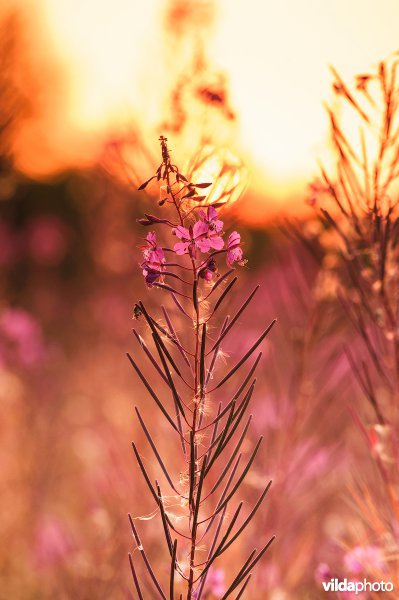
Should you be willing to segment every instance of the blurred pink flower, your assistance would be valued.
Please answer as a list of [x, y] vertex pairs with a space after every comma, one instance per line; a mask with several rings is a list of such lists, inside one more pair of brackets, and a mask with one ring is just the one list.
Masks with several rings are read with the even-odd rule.
[[68, 248], [68, 231], [64, 223], [55, 216], [46, 215], [35, 218], [31, 221], [28, 227], [26, 235], [26, 245], [27, 251], [34, 261], [42, 265], [57, 265], [64, 257]]
[[39, 522], [36, 528], [33, 546], [33, 552], [34, 562], [37, 568], [42, 569], [50, 568], [57, 565], [70, 555], [74, 548], [72, 537], [61, 521], [57, 518], [51, 515], [45, 515]]
[[206, 586], [207, 590], [217, 598], [221, 597], [225, 594], [226, 590], [225, 579], [224, 571], [221, 569], [217, 569], [210, 566], [209, 573], [207, 579]]
[[320, 563], [317, 567], [315, 573], [315, 578], [316, 582], [321, 583], [327, 581], [331, 578], [332, 578], [332, 573], [330, 568], [328, 564], [324, 563]]
[[18, 362], [26, 366], [31, 366], [36, 364], [44, 358], [45, 352], [42, 331], [40, 325], [30, 314], [23, 310], [18, 308], [8, 308], [0, 316], [0, 364], [14, 363]]
[[362, 546], [358, 545], [345, 554], [344, 559], [344, 563], [346, 568], [349, 572], [354, 574], [371, 573], [377, 571], [381, 571], [385, 570], [385, 564], [382, 552], [380, 548], [374, 545]]

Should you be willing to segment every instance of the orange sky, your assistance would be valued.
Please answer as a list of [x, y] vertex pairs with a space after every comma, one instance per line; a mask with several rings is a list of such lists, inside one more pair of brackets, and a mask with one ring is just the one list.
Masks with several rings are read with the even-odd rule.
[[[321, 101], [330, 97], [330, 74], [327, 66], [332, 63], [345, 78], [370, 68], [397, 48], [397, 25], [399, 21], [399, 2], [391, 0], [218, 0], [215, 21], [207, 29], [193, 24], [194, 43], [203, 43], [210, 66], [226, 75], [231, 105], [238, 117], [238, 124], [218, 141], [218, 127], [213, 130], [216, 142], [225, 143], [246, 161], [252, 174], [252, 186], [280, 205], [285, 205], [292, 196], [302, 192], [306, 182], [316, 170], [316, 162], [326, 142], [327, 120]], [[30, 174], [43, 176], [72, 165], [88, 165], [95, 161], [107, 136], [134, 122], [147, 137], [156, 139], [165, 111], [165, 98], [185, 62], [184, 52], [190, 52], [186, 41], [173, 53], [173, 45], [163, 29], [166, 0], [145, 0], [12, 0], [28, 14], [28, 51], [41, 87], [36, 113], [21, 128], [16, 144], [18, 166]], [[197, 0], [197, 5], [211, 2]]]

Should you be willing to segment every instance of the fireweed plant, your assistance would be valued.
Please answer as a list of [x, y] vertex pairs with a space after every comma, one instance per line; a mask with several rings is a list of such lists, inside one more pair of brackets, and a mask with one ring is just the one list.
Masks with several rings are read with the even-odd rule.
[[[143, 302], [135, 304], [135, 317], [145, 322], [151, 344], [147, 342], [136, 332], [136, 337], [166, 391], [161, 397], [130, 354], [129, 361], [173, 434], [178, 438], [182, 462], [181, 473], [178, 482], [164, 461], [156, 442], [137, 407], [138, 421], [151, 448], [171, 496], [165, 493], [159, 480], [152, 481], [137, 447], [133, 442], [134, 454], [162, 524], [162, 533], [169, 558], [162, 566], [162, 573], [169, 572], [166, 583], [155, 571], [142, 544], [135, 518], [129, 517], [136, 548], [129, 558], [137, 598], [144, 599], [147, 581], [156, 598], [199, 600], [216, 593], [223, 599], [232, 597], [241, 598], [250, 580], [252, 571], [272, 543], [274, 535], [259, 549], [254, 549], [231, 577], [222, 593], [212, 589], [210, 574], [225, 556], [226, 552], [243, 533], [264, 501], [271, 484], [267, 482], [257, 501], [247, 515], [243, 517], [243, 502], [235, 502], [241, 487], [253, 464], [262, 442], [261, 437], [251, 450], [245, 465], [241, 447], [248, 444], [246, 437], [252, 418], [247, 413], [256, 382], [254, 375], [261, 357], [256, 351], [274, 325], [275, 319], [236, 363], [214, 382], [215, 365], [230, 332], [257, 292], [259, 285], [248, 296], [233, 317], [223, 314], [236, 281], [235, 265], [245, 265], [239, 232], [234, 231], [225, 239], [223, 224], [218, 215], [219, 204], [206, 205], [204, 192], [211, 183], [191, 183], [171, 161], [166, 137], [160, 136], [162, 161], [154, 176], [140, 186], [141, 191], [154, 179], [159, 182], [161, 189], [160, 205], [165, 212], [159, 217], [148, 213], [138, 223], [151, 229], [147, 235], [142, 251], [141, 269], [148, 288], [168, 294], [188, 326], [178, 333], [167, 309], [162, 307], [163, 320], [150, 314]], [[145, 579], [140, 579], [133, 558], [138, 550], [144, 565]], [[224, 384], [239, 377], [234, 393], [227, 397], [222, 396]], [[178, 505], [183, 509], [183, 517], [176, 519], [170, 507]], [[191, 346], [182, 345], [181, 339], [187, 334], [191, 340]], [[167, 242], [166, 246], [160, 244], [160, 234]], [[222, 275], [217, 269], [227, 265]], [[213, 323], [219, 317], [218, 330]]]
[[357, 76], [355, 87], [346, 84], [334, 70], [334, 91], [341, 103], [340, 107], [348, 108], [357, 116], [360, 133], [360, 145], [351, 144], [338, 112], [329, 109], [332, 139], [335, 152], [335, 170], [329, 174], [323, 169], [321, 179], [312, 186], [312, 203], [321, 207], [320, 215], [326, 235], [320, 239], [325, 253], [326, 274], [334, 279], [341, 305], [355, 335], [345, 349], [347, 357], [365, 400], [364, 407], [351, 407], [352, 417], [362, 433], [375, 468], [370, 481], [363, 481], [358, 472], [353, 490], [354, 501], [364, 521], [363, 552], [371, 547], [378, 550], [380, 560], [375, 569], [391, 576], [391, 581], [397, 580], [398, 567], [399, 475], [398, 403], [399, 395], [399, 224], [398, 201], [399, 153], [399, 89], [397, 81], [398, 60], [397, 55], [383, 62], [373, 72]]

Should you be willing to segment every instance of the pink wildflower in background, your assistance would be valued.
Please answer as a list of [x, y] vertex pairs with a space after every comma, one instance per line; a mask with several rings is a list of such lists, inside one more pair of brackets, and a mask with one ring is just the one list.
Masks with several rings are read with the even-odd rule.
[[[226, 593], [225, 576], [223, 569], [210, 567], [207, 579], [207, 592], [205, 596], [206, 600], [210, 600], [214, 598], [220, 598]], [[194, 593], [194, 598], [196, 598], [198, 594]]]
[[316, 569], [315, 574], [315, 579], [317, 583], [322, 583], [328, 581], [331, 577], [332, 579], [332, 573], [330, 568], [328, 564], [324, 563], [320, 563]]
[[68, 231], [65, 225], [57, 217], [46, 215], [32, 219], [28, 227], [25, 240], [27, 251], [31, 258], [39, 264], [49, 266], [58, 264], [64, 257], [68, 248]]
[[222, 569], [212, 568], [211, 566], [207, 580], [210, 592], [217, 598], [222, 597], [226, 591], [225, 578], [224, 572]]
[[0, 315], [0, 364], [20, 364], [26, 366], [32, 366], [38, 363], [44, 358], [45, 352], [43, 337], [41, 328], [38, 322], [27, 312], [18, 308], [9, 308]]
[[355, 575], [371, 573], [378, 571], [385, 571], [386, 566], [381, 549], [374, 545], [363, 546], [357, 545], [344, 556], [344, 563], [347, 570]]
[[71, 535], [61, 521], [57, 518], [51, 515], [47, 515], [40, 520], [36, 529], [33, 547], [34, 559], [34, 563], [38, 569], [45, 569], [54, 567], [68, 557], [72, 552], [74, 547]]

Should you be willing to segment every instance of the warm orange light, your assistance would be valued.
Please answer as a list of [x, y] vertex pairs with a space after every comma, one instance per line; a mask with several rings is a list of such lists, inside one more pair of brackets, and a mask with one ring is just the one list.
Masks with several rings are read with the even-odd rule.
[[[165, 9], [172, 0], [149, 0], [142, 2], [131, 0], [14, 0], [40, 16], [35, 26], [39, 35], [32, 42], [32, 59], [53, 61], [63, 80], [44, 82], [44, 93], [48, 96], [35, 118], [28, 119], [16, 143], [18, 163], [22, 169], [33, 174], [44, 174], [66, 166], [86, 164], [96, 160], [106, 139], [133, 123], [145, 140], [157, 139], [165, 118], [168, 95], [186, 66], [184, 51], [199, 44], [207, 61], [225, 76], [230, 92], [230, 103], [239, 120], [228, 136], [217, 126], [213, 127], [211, 142], [217, 146], [232, 142], [251, 171], [252, 187], [263, 197], [254, 208], [257, 214], [293, 205], [292, 199], [302, 194], [306, 183], [317, 169], [317, 160], [326, 141], [329, 121], [322, 107], [322, 100], [329, 98], [331, 78], [328, 65], [333, 63], [345, 78], [365, 70], [397, 48], [398, 0], [323, 0], [287, 0], [280, 2], [253, 0], [218, 0], [218, 20], [204, 39], [189, 34], [180, 48], [166, 38], [163, 30]], [[192, 110], [190, 128], [202, 128], [201, 114]], [[196, 143], [190, 148], [190, 135], [181, 146], [185, 152], [195, 151]], [[177, 144], [171, 132], [166, 132], [172, 145]]]
[[190, 181], [197, 183], [205, 183], [212, 182], [212, 184], [206, 191], [206, 204], [211, 204], [219, 203], [231, 205], [240, 198], [247, 184], [248, 174], [247, 170], [242, 162], [233, 152], [226, 148], [218, 148], [208, 145], [195, 154], [187, 170]]

